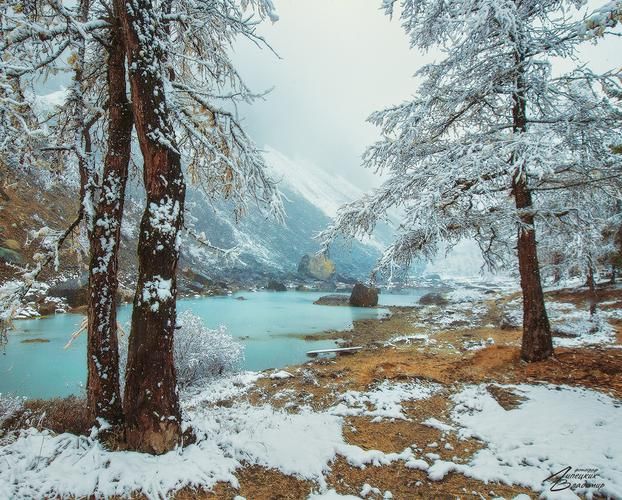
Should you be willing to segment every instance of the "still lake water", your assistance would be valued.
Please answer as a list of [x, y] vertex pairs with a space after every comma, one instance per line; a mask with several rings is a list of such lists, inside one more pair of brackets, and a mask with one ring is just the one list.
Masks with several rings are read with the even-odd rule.
[[[178, 311], [190, 309], [202, 318], [207, 326], [212, 328], [225, 325], [229, 333], [245, 344], [245, 360], [241, 369], [256, 370], [281, 367], [306, 361], [306, 351], [334, 347], [333, 340], [306, 341], [296, 335], [351, 328], [353, 320], [384, 317], [389, 311], [382, 308], [370, 309], [314, 305], [313, 301], [326, 294], [325, 292], [245, 292], [223, 297], [205, 297], [194, 299], [182, 299], [178, 301]], [[58, 314], [46, 318], [14, 321], [15, 329], [11, 331], [4, 353], [0, 355], [0, 393], [10, 393], [31, 398], [51, 398], [83, 393], [86, 380], [86, 333], [82, 333], [66, 351], [62, 348], [79, 326], [84, 316], [75, 314]], [[414, 305], [427, 290], [422, 289], [403, 294], [380, 294], [380, 305]], [[119, 308], [119, 322], [124, 326], [129, 323], [131, 307], [126, 305]], [[23, 340], [40, 338], [50, 340], [44, 343], [22, 343]], [[241, 295], [247, 300], [237, 300]]]

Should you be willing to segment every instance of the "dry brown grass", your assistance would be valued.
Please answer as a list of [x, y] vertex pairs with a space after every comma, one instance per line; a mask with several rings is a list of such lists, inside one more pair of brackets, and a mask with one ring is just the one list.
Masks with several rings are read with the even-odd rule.
[[365, 483], [378, 488], [383, 492], [388, 491], [392, 492], [394, 500], [406, 500], [418, 498], [431, 499], [445, 499], [468, 498], [474, 496], [472, 492], [477, 492], [485, 498], [499, 497], [511, 498], [522, 492], [534, 496], [533, 492], [524, 488], [515, 486], [510, 487], [496, 483], [485, 484], [479, 481], [471, 479], [459, 474], [450, 473], [441, 481], [432, 481], [428, 480], [425, 472], [406, 468], [402, 463], [396, 463], [389, 466], [377, 467], [372, 466], [361, 469], [352, 467], [344, 459], [338, 459], [333, 465], [331, 474], [328, 479], [331, 485], [341, 494], [358, 495]]
[[81, 435], [89, 434], [90, 426], [85, 399], [71, 396], [70, 397], [47, 400], [34, 399], [25, 401], [23, 408], [10, 417], [3, 423], [2, 430], [6, 432], [32, 427], [51, 430], [56, 433], [62, 433], [66, 432]]
[[313, 483], [286, 475], [276, 470], [254, 465], [249, 465], [239, 470], [236, 475], [240, 484], [239, 490], [226, 483], [218, 483], [212, 491], [200, 489], [185, 488], [175, 494], [175, 500], [214, 499], [233, 499], [237, 496], [241, 496], [251, 500], [297, 500], [307, 498], [312, 491], [317, 488]]

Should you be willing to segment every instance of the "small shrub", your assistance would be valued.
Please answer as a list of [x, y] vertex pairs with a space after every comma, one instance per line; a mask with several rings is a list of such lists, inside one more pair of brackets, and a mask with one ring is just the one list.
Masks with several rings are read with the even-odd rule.
[[[222, 326], [217, 329], [210, 329], [205, 326], [201, 318], [190, 311], [185, 311], [178, 316], [178, 328], [175, 333], [174, 342], [174, 360], [177, 372], [177, 380], [179, 388], [186, 388], [206, 379], [214, 378], [235, 370], [240, 364], [244, 358], [244, 346], [226, 332], [226, 328]], [[126, 336], [119, 336], [119, 345], [120, 371], [123, 386], [123, 381], [127, 359], [128, 340]]]
[[14, 415], [23, 410], [24, 402], [24, 398], [14, 396], [10, 395], [0, 394], [0, 427], [3, 427], [5, 422], [13, 417]]

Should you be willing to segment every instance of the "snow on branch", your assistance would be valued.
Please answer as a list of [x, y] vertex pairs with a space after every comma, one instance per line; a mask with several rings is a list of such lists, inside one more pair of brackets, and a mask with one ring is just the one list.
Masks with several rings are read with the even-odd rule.
[[[398, 15], [414, 47], [439, 49], [443, 57], [416, 72], [422, 80], [414, 99], [371, 114], [369, 121], [380, 128], [381, 138], [364, 153], [364, 166], [385, 174], [382, 186], [342, 208], [327, 229], [319, 235], [324, 250], [340, 235], [359, 238], [371, 234], [379, 221], [387, 219], [389, 211], [397, 209], [403, 219], [393, 243], [379, 262], [379, 269], [388, 271], [410, 263], [413, 258], [431, 259], [443, 243], [451, 246], [462, 238], [476, 239], [489, 268], [504, 262], [515, 251], [511, 242], [529, 217], [535, 217], [535, 223], [560, 230], [560, 222], [577, 230], [582, 223], [602, 228], [600, 207], [615, 205], [622, 191], [622, 166], [613, 146], [622, 144], [619, 70], [597, 75], [577, 62], [576, 68], [560, 75], [553, 75], [552, 59], [561, 56], [573, 61], [576, 49], [587, 37], [577, 31], [578, 4], [571, 1], [549, 3], [482, 0], [410, 0], [385, 1], [383, 5], [388, 15]], [[619, 21], [621, 3], [617, 1], [580, 20], [592, 30], [615, 27]], [[526, 183], [534, 202], [518, 210], [513, 200], [516, 179]], [[592, 196], [595, 209], [580, 209], [572, 202], [575, 191], [583, 190]], [[517, 100], [525, 103], [521, 124], [513, 113]]]

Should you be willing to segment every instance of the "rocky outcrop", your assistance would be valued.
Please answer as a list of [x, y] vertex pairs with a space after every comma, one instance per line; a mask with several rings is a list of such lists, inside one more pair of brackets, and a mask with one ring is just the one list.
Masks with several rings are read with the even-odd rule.
[[305, 254], [302, 258], [298, 266], [298, 272], [300, 275], [324, 281], [330, 280], [335, 275], [336, 267], [333, 261], [323, 255], [313, 255]]
[[286, 286], [282, 283], [275, 280], [271, 280], [266, 287], [267, 290], [271, 290], [279, 292], [283, 292], [287, 290]]
[[378, 288], [372, 287], [368, 287], [358, 282], [354, 287], [351, 294], [349, 301], [349, 305], [356, 307], [372, 307], [377, 306], [378, 302], [378, 296], [379, 292]]
[[333, 294], [335, 295], [330, 295], [322, 296], [313, 303], [319, 305], [344, 306], [349, 306], [349, 297], [346, 295]]
[[419, 300], [419, 304], [424, 305], [446, 305], [448, 302], [446, 298], [440, 293], [433, 292], [423, 295]]
[[3, 260], [5, 262], [18, 264], [23, 262], [21, 255], [17, 251], [4, 247], [0, 247], [0, 260]]
[[64, 298], [69, 306], [72, 308], [79, 307], [87, 304], [88, 292], [88, 278], [84, 275], [78, 278], [72, 278], [57, 284], [49, 288], [48, 294], [51, 296]]
[[182, 296], [189, 295], [226, 295], [229, 291], [229, 284], [223, 281], [213, 280], [200, 272], [189, 267], [184, 267], [179, 274], [177, 283], [178, 291]]

